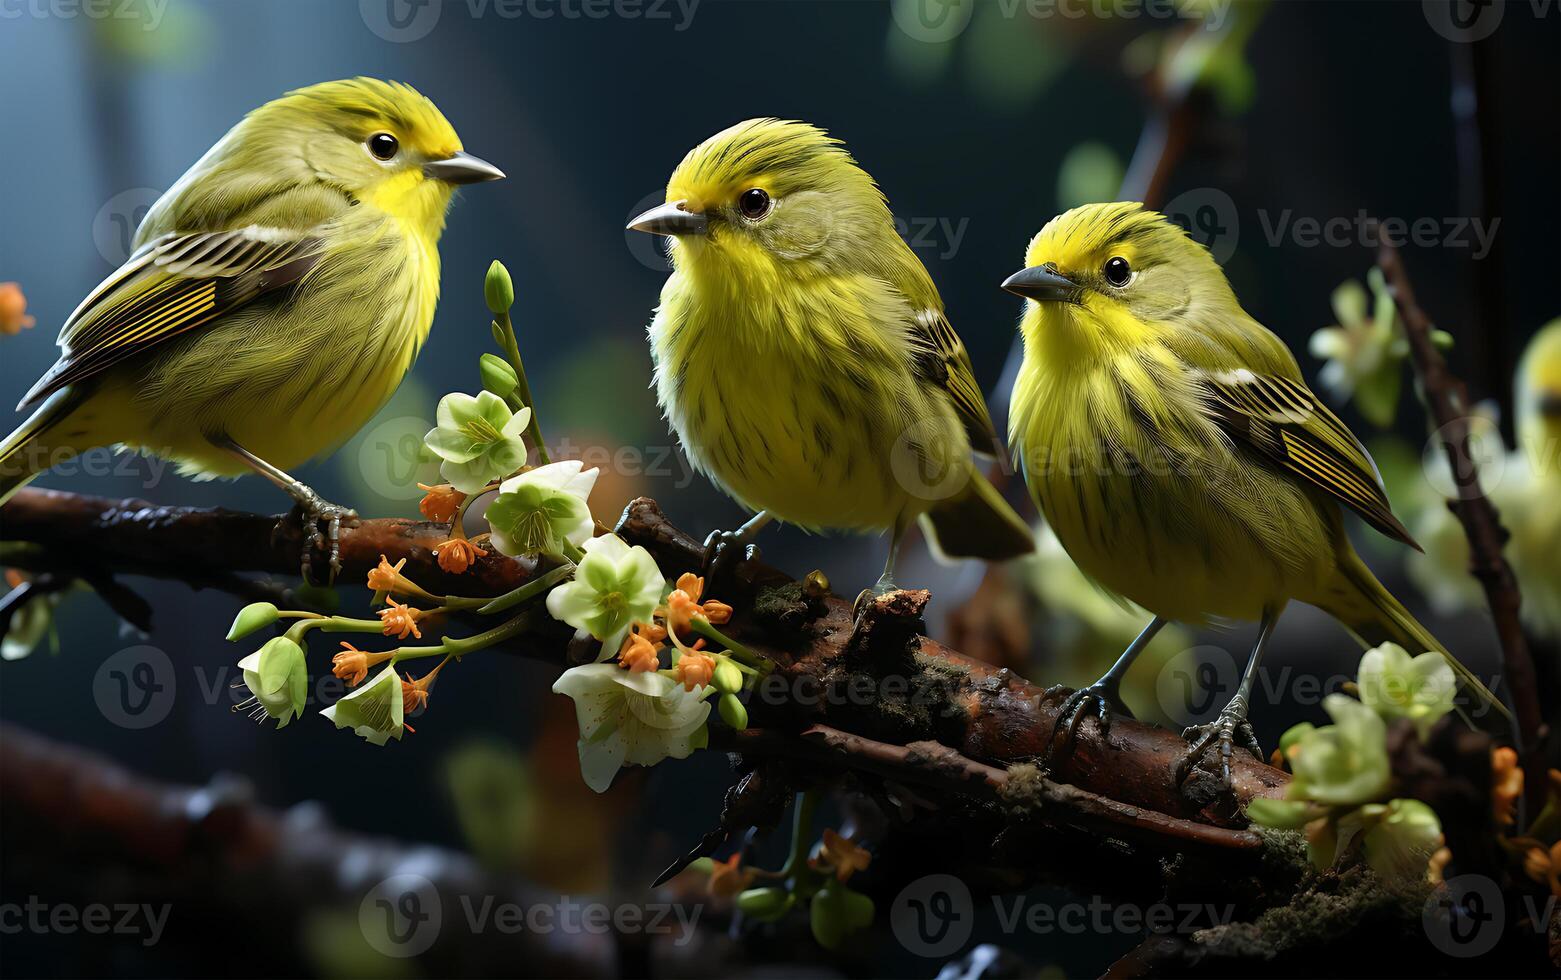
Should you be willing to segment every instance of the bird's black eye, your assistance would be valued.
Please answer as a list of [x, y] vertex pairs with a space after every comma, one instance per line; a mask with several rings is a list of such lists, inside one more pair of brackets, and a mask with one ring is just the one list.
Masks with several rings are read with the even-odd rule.
[[771, 199], [767, 192], [760, 188], [750, 188], [742, 193], [738, 200], [739, 209], [743, 216], [751, 220], [757, 220], [762, 218], [769, 212], [771, 205]]
[[1126, 286], [1132, 277], [1132, 271], [1128, 262], [1125, 258], [1117, 256], [1109, 259], [1103, 267], [1103, 275], [1107, 283], [1114, 287], [1120, 288]]
[[388, 161], [395, 157], [399, 150], [399, 143], [396, 137], [389, 133], [382, 132], [373, 135], [367, 140], [367, 145], [371, 153], [379, 160]]

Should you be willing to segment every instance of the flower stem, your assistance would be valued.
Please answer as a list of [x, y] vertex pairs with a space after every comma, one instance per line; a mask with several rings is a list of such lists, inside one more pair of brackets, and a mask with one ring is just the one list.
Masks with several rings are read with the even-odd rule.
[[318, 629], [328, 632], [351, 632], [382, 633], [384, 624], [379, 620], [353, 619], [337, 616], [302, 619], [287, 630], [286, 636], [301, 646], [307, 633], [311, 630]]
[[488, 615], [504, 611], [529, 600], [544, 592], [573, 574], [576, 568], [574, 562], [566, 562], [533, 579], [510, 592], [488, 601], [478, 609], [479, 614]]
[[805, 863], [807, 846], [812, 841], [811, 829], [813, 813], [818, 800], [817, 791], [809, 790], [797, 795], [794, 805], [792, 837], [790, 851], [779, 875], [785, 879], [797, 875], [800, 866]]
[[727, 636], [710, 622], [706, 617], [697, 615], [690, 618], [691, 625], [695, 632], [714, 642], [724, 645], [729, 656], [735, 661], [753, 668], [761, 675], [766, 675], [774, 669], [774, 664], [769, 659], [755, 653], [736, 641]]
[[452, 519], [452, 527], [451, 534], [452, 538], [466, 539], [467, 535], [464, 529], [464, 517], [471, 504], [480, 496], [492, 490], [497, 489], [500, 484], [493, 482], [473, 493], [466, 495], [459, 505]]
[[550, 460], [541, 431], [536, 408], [533, 400], [520, 354], [510, 314], [504, 311], [496, 315], [495, 321], [505, 354], [517, 376], [517, 391], [524, 406], [531, 409], [528, 432], [537, 451], [540, 464], [547, 465]]

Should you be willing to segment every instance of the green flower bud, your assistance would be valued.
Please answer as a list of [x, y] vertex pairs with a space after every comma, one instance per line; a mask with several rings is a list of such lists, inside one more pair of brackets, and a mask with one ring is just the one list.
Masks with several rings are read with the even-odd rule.
[[490, 353], [486, 353], [480, 356], [479, 370], [484, 388], [502, 398], [507, 397], [518, 387], [518, 377], [513, 367], [505, 359]]
[[484, 289], [487, 306], [494, 315], [506, 313], [514, 304], [514, 289], [511, 277], [505, 266], [495, 259], [490, 266], [485, 279]]
[[743, 676], [741, 670], [729, 659], [725, 657], [717, 657], [717, 664], [712, 677], [712, 685], [718, 690], [726, 694], [735, 694], [740, 693], [743, 687]]
[[721, 717], [732, 729], [740, 731], [746, 729], [748, 722], [748, 715], [745, 707], [735, 694], [729, 693], [724, 693], [719, 697], [718, 708]]
[[736, 899], [737, 908], [745, 914], [761, 921], [773, 921], [784, 915], [794, 903], [794, 898], [786, 889], [775, 887], [763, 887], [744, 890]]
[[874, 905], [870, 898], [849, 888], [831, 878], [813, 898], [810, 908], [810, 923], [814, 937], [825, 949], [836, 950], [848, 936], [869, 926], [874, 917]]
[[236, 641], [264, 627], [275, 623], [279, 618], [279, 611], [274, 604], [267, 602], [257, 602], [248, 605], [241, 609], [235, 618], [226, 637], [227, 641]]

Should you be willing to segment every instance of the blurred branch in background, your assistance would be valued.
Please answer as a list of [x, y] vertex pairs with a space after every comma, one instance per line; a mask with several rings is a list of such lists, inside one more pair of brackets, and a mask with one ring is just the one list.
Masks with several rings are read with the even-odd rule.
[[[523, 908], [558, 904], [531, 884], [481, 871], [470, 858], [454, 852], [351, 833], [332, 826], [318, 809], [305, 804], [283, 813], [255, 804], [243, 782], [221, 778], [204, 788], [155, 784], [99, 757], [8, 726], [0, 726], [0, 815], [6, 828], [0, 843], [9, 882], [45, 884], [54, 901], [109, 902], [129, 900], [162, 914], [152, 940], [169, 938], [201, 964], [229, 963], [237, 949], [246, 951], [242, 971], [256, 975], [394, 976], [401, 963], [376, 950], [398, 951], [404, 939], [375, 933], [390, 922], [375, 902], [420, 902], [422, 921], [434, 923], [420, 963], [433, 975], [606, 976], [618, 955], [613, 936], [583, 932], [454, 928], [466, 913], [460, 899], [512, 902]], [[396, 886], [377, 896], [374, 888], [383, 881]]]
[[1542, 803], [1545, 783], [1544, 745], [1550, 733], [1540, 709], [1534, 666], [1519, 616], [1522, 593], [1503, 552], [1508, 535], [1495, 508], [1482, 489], [1478, 467], [1470, 452], [1469, 424], [1470, 402], [1465, 384], [1452, 373], [1432, 338], [1435, 327], [1417, 301], [1399, 252], [1384, 238], [1378, 253], [1378, 265], [1395, 300], [1410, 343], [1411, 357], [1423, 399], [1447, 455], [1458, 496], [1448, 504], [1462, 524], [1470, 546], [1470, 571], [1484, 587], [1502, 651], [1505, 685], [1514, 703], [1525, 775], [1525, 798], [1532, 814]]

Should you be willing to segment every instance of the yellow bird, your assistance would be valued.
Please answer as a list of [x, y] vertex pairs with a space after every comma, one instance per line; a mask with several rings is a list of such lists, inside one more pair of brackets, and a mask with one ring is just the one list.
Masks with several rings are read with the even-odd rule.
[[874, 592], [890, 591], [902, 535], [917, 517], [945, 555], [1003, 560], [1032, 550], [1030, 531], [975, 468], [970, 450], [996, 454], [1001, 450], [963, 343], [953, 330], [927, 270], [898, 234], [883, 194], [837, 140], [806, 123], [755, 118], [716, 134], [689, 152], [668, 183], [666, 203], [635, 218], [629, 228], [670, 237], [673, 268], [649, 331], [659, 401], [694, 465], [755, 516], [736, 532], [714, 532], [707, 545], [718, 564], [745, 546], [773, 518], [812, 529], [891, 530], [889, 556]]
[[1370, 644], [1392, 639], [1413, 653], [1439, 650], [1470, 689], [1506, 709], [1375, 579], [1345, 535], [1342, 511], [1346, 507], [1382, 533], [1419, 548], [1391, 510], [1375, 466], [1360, 442], [1310, 390], [1284, 343], [1244, 312], [1211, 254], [1163, 216], [1131, 202], [1083, 206], [1053, 219], [1031, 240], [1024, 269], [1003, 282], [1004, 288], [1028, 299], [1021, 325], [1025, 355], [1012, 397], [1009, 440], [1036, 502], [1073, 560], [1098, 584], [1154, 613], [1154, 619], [1103, 678], [1066, 701], [1059, 725], [1073, 723], [1092, 700], [1104, 725], [1112, 709], [1125, 713], [1117, 689], [1133, 659], [1167, 621], [1256, 620], [1261, 627], [1238, 690], [1215, 722], [1186, 731], [1193, 740], [1182, 773], [1216, 740], [1226, 781], [1235, 739], [1262, 758], [1246, 718], [1260, 658], [1278, 617], [1291, 599], [1321, 607]]
[[325, 500], [285, 471], [346, 441], [384, 405], [408, 371], [431, 326], [439, 291], [438, 242], [455, 185], [502, 178], [499, 169], [464, 152], [454, 129], [432, 102], [403, 84], [358, 77], [301, 88], [248, 114], [155, 203], [138, 229], [131, 258], [88, 295], [65, 323], [58, 342], [63, 354], [17, 406], [41, 405], [0, 447], [0, 503], [48, 467], [92, 447], [116, 446], [158, 455], [201, 479], [258, 472], [294, 496], [319, 547], [328, 540], [334, 574], [339, 526], [357, 515]]

